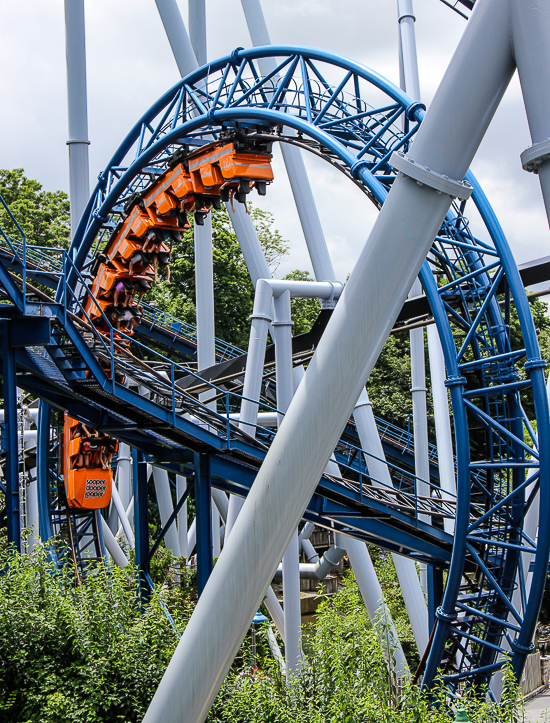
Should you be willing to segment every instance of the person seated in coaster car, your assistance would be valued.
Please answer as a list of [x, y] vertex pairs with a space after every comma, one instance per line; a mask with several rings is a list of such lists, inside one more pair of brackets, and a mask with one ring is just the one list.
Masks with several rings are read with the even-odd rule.
[[[129, 274], [131, 275], [135, 273], [144, 274], [153, 261], [153, 254], [144, 252], [145, 251], [134, 251], [128, 260], [128, 266]], [[137, 266], [139, 270], [135, 270]]]
[[94, 462], [95, 465], [105, 470], [109, 469], [111, 465], [111, 458], [116, 450], [116, 441], [101, 431], [98, 438], [98, 447], [95, 455]]
[[119, 279], [114, 286], [113, 303], [115, 307], [131, 305], [131, 293], [133, 290], [133, 283], [129, 280]]
[[134, 279], [134, 293], [132, 299], [132, 306], [135, 299], [136, 294], [138, 296], [137, 303], [138, 308], [141, 303], [144, 296], [152, 289], [152, 284], [147, 278], [141, 277]]
[[91, 449], [90, 444], [87, 438], [83, 438], [80, 443], [77, 459], [74, 465], [75, 468], [82, 468], [89, 467], [91, 460]]
[[129, 335], [133, 334], [134, 328], [140, 324], [142, 319], [141, 315], [136, 310], [131, 319], [128, 320], [127, 325]]
[[109, 313], [108, 317], [110, 320], [112, 325], [116, 330], [120, 332], [124, 315], [124, 310], [117, 308], [112, 308]]
[[134, 306], [132, 307], [113, 307], [110, 311], [109, 317], [113, 325], [117, 331], [126, 333], [130, 335], [132, 334], [135, 327], [141, 323], [141, 310]]
[[70, 508], [89, 509], [101, 509], [107, 507], [111, 499], [112, 490], [113, 474], [110, 464], [111, 458], [117, 449], [117, 441], [102, 432], [92, 429], [72, 418], [65, 411], [64, 420], [64, 441], [62, 449], [64, 454], [63, 476], [67, 503]]

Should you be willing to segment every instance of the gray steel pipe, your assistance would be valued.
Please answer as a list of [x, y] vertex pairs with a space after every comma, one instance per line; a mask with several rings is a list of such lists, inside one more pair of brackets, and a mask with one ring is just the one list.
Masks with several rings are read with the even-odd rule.
[[[170, 484], [167, 471], [157, 467], [153, 467], [152, 470], [157, 501], [161, 523], [164, 528], [173, 512], [173, 504], [170, 487]], [[178, 535], [175, 522], [175, 520], [167, 530], [165, 537], [165, 544], [167, 549], [171, 550], [175, 557], [181, 557]]]
[[102, 531], [106, 549], [117, 566], [122, 569], [126, 567], [129, 563], [129, 561], [118, 543], [107, 522], [103, 516], [99, 515], [102, 527]]
[[[430, 374], [434, 412], [438, 458], [439, 479], [441, 488], [450, 494], [449, 499], [455, 499], [456, 493], [456, 484], [452, 438], [449, 409], [448, 390], [445, 385], [446, 375], [444, 354], [436, 325], [429, 325], [427, 328]], [[454, 530], [454, 520], [444, 518], [444, 530], [452, 534]]]
[[160, 16], [173, 53], [180, 75], [183, 77], [197, 68], [198, 64], [189, 36], [186, 29], [176, 0], [155, 0], [157, 7]]
[[299, 540], [300, 544], [308, 563], [313, 564], [317, 563], [319, 560], [319, 556], [309, 539], [315, 527], [314, 523], [307, 521], [299, 535]]
[[112, 484], [112, 496], [113, 504], [131, 549], [135, 549], [135, 543], [133, 531], [127, 516], [121, 497], [115, 484]]
[[[346, 549], [334, 544], [325, 553], [319, 560], [315, 563], [299, 563], [299, 574], [301, 579], [305, 579], [323, 581], [340, 562], [346, 554]], [[282, 566], [278, 566], [275, 576], [275, 580], [282, 580]]]
[[[285, 642], [285, 660], [287, 671], [287, 681], [290, 682], [291, 676], [299, 673], [302, 663], [302, 656], [300, 644], [301, 634], [300, 574], [299, 569], [299, 550], [298, 533], [296, 528], [282, 559], [283, 599]], [[276, 382], [277, 409], [281, 412], [278, 416], [278, 427], [283, 422], [284, 414], [290, 405], [294, 392], [292, 354], [291, 294], [288, 289], [275, 296], [274, 281], [269, 281], [269, 287], [274, 295], [274, 307], [275, 319], [272, 326], [275, 344]]]
[[[547, 90], [550, 83], [550, 11], [548, 1], [526, 2], [522, 0], [508, 0], [510, 11], [511, 31], [515, 61], [517, 65], [533, 146], [538, 159], [535, 170], [539, 177], [548, 219], [550, 220], [550, 153], [547, 142], [550, 137], [550, 95]], [[506, 12], [506, 8], [501, 8], [500, 13]], [[542, 152], [536, 153], [537, 146]]]
[[206, 15], [205, 0], [189, 0], [188, 5], [189, 29], [189, 35], [195, 56], [200, 66], [204, 65], [207, 61], [207, 44], [206, 21]]
[[[328, 280], [334, 281], [335, 277], [331, 261], [311, 188], [300, 149], [286, 144], [281, 144], [281, 149], [297, 209], [316, 279], [320, 281]], [[253, 46], [272, 45], [261, 6], [260, 0], [241, 0], [242, 5]], [[272, 58], [264, 58], [259, 60], [259, 66], [264, 76], [276, 68], [276, 60]]]
[[[187, 501], [185, 501], [177, 514], [177, 526], [181, 557], [187, 560], [189, 556], [188, 541], [187, 514]], [[181, 475], [176, 475], [176, 491], [177, 499], [179, 500], [185, 492], [187, 487], [187, 479]]]
[[69, 138], [67, 142], [69, 149], [69, 184], [71, 236], [73, 236], [90, 195], [88, 147], [90, 143], [88, 135], [86, 68], [85, 33], [84, 0], [65, 0], [66, 61], [67, 71], [68, 122]]

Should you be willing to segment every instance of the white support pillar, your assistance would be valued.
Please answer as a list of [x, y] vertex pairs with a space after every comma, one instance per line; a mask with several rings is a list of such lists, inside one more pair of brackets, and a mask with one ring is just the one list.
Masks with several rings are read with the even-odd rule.
[[[411, 388], [413, 408], [413, 421], [414, 443], [415, 473], [417, 478], [416, 491], [417, 495], [429, 496], [430, 492], [429, 486], [420, 480], [429, 481], [430, 475], [427, 417], [427, 397], [424, 348], [424, 329], [420, 328], [410, 331]], [[398, 11], [400, 76], [402, 87], [414, 100], [420, 100], [420, 91], [414, 23], [415, 19], [412, 0], [397, 0]], [[419, 565], [423, 591], [427, 594], [427, 566], [423, 563]], [[419, 296], [422, 292], [421, 282], [416, 278], [410, 292], [409, 297]], [[429, 517], [422, 515], [423, 521], [429, 521]]]
[[65, 0], [66, 59], [67, 71], [68, 120], [69, 138], [67, 142], [69, 148], [69, 187], [71, 227], [71, 238], [75, 232], [90, 195], [88, 148], [90, 142], [88, 138], [86, 67], [84, 0]]
[[420, 100], [420, 91], [415, 32], [415, 19], [412, 0], [397, 0], [399, 31], [401, 54], [403, 89], [415, 100]]
[[189, 35], [196, 59], [200, 67], [207, 62], [207, 41], [205, 0], [188, 0], [189, 28]]
[[[255, 425], [258, 413], [258, 402], [260, 395], [268, 331], [271, 321], [272, 295], [270, 287], [264, 279], [257, 281], [253, 311], [251, 317], [251, 324], [243, 390], [243, 399], [240, 412], [239, 428], [254, 437], [256, 433]], [[244, 503], [243, 499], [234, 495], [230, 496], [228, 516], [226, 527], [226, 538], [230, 534], [239, 513]]]
[[[181, 556], [187, 560], [189, 556], [188, 543], [187, 512], [187, 501], [185, 501], [181, 507], [177, 515], [177, 522], [178, 536]], [[179, 500], [185, 492], [187, 487], [187, 479], [181, 475], [176, 475], [176, 485], [177, 499]]]
[[[301, 628], [299, 552], [298, 532], [296, 528], [282, 559], [284, 623], [285, 637], [285, 659], [287, 671], [287, 681], [289, 682], [292, 676], [298, 674], [301, 667], [301, 652], [300, 648]], [[294, 393], [292, 358], [292, 338], [291, 299], [289, 291], [285, 291], [274, 299], [275, 320], [272, 325], [275, 343], [277, 409], [284, 414], [288, 408]], [[278, 418], [278, 427], [282, 423], [283, 415]]]
[[547, 90], [550, 85], [550, 45], [548, 41], [550, 34], [550, 12], [547, 1], [527, 2], [523, 0], [510, 0], [513, 51], [517, 65], [533, 145], [523, 153], [521, 158], [524, 169], [538, 174], [548, 218], [550, 221], [550, 96]]
[[[328, 280], [333, 281], [335, 277], [318, 213], [300, 149], [287, 144], [281, 144], [281, 149], [306, 242], [314, 270], [315, 276], [318, 281]], [[246, 20], [253, 46], [272, 45], [261, 7], [260, 0], [241, 0]], [[272, 58], [263, 58], [258, 61], [261, 71], [265, 75], [272, 71], [276, 66], [276, 60]], [[324, 301], [322, 305], [333, 306], [332, 301]]]
[[135, 543], [133, 531], [129, 521], [121, 498], [117, 488], [113, 483], [112, 490], [112, 496], [113, 504], [131, 549], [135, 549]]
[[232, 209], [230, 202], [226, 206], [231, 220], [254, 287], [260, 278], [267, 279], [271, 278], [271, 273], [267, 263], [255, 228], [252, 220], [249, 214], [247, 214], [243, 204], [236, 203]]
[[[438, 464], [440, 483], [441, 488], [450, 494], [449, 499], [456, 499], [456, 483], [454, 463], [454, 456], [449, 408], [448, 391], [445, 385], [446, 375], [443, 351], [437, 328], [434, 323], [427, 327], [430, 374], [434, 412], [438, 458]], [[445, 518], [444, 523], [444, 530], [452, 535], [454, 529], [454, 520]]]
[[395, 675], [399, 678], [409, 675], [408, 665], [381, 588], [377, 578], [376, 573], [365, 543], [350, 537], [345, 536], [344, 541], [347, 553], [351, 564], [364, 602], [374, 627], [387, 638], [381, 641], [384, 646], [388, 662], [394, 655], [395, 659]]
[[[266, 456], [240, 514], [182, 636], [142, 723], [203, 723], [277, 567], [308, 504], [334, 448], [399, 313], [452, 201], [441, 189], [438, 173], [459, 181], [463, 178], [514, 72], [509, 25], [500, 10], [502, 0], [484, 0], [473, 13], [449, 67], [410, 149], [409, 159], [432, 170], [423, 185], [400, 173], [394, 182], [343, 293], [278, 432]], [[465, 195], [466, 188], [458, 183], [453, 187]]]
[[40, 540], [39, 527], [38, 487], [37, 476], [37, 468], [35, 467], [29, 470], [27, 490], [27, 497], [26, 501], [27, 509], [27, 525], [30, 531], [27, 541], [27, 553], [31, 553]]
[[102, 527], [102, 531], [106, 549], [117, 566], [122, 569], [126, 567], [129, 563], [129, 561], [121, 548], [103, 516], [99, 515]]
[[[173, 503], [170, 488], [170, 483], [167, 471], [157, 467], [153, 467], [152, 471], [159, 512], [162, 527], [164, 527], [173, 512]], [[181, 557], [181, 553], [175, 520], [167, 530], [164, 540], [167, 549], [171, 550], [175, 557]]]
[[194, 52], [193, 47], [186, 29], [176, 0], [155, 0], [157, 7], [177, 65], [179, 72], [182, 77], [190, 73], [198, 67], [197, 59]]
[[270, 584], [267, 589], [266, 597], [264, 601], [274, 623], [284, 643], [285, 641], [284, 614], [280, 604]]
[[132, 474], [132, 464], [131, 451], [129, 445], [120, 442], [118, 447], [117, 460], [117, 469], [118, 489], [124, 508], [127, 509], [133, 495]]
[[[417, 478], [417, 495], [430, 496], [430, 488], [428, 483], [430, 479], [430, 469], [428, 439], [427, 412], [427, 395], [425, 367], [424, 330], [423, 327], [410, 330], [410, 348], [413, 414], [415, 474]], [[413, 284], [410, 296], [418, 296], [421, 292], [421, 286], [418, 278]], [[427, 522], [428, 516], [423, 516]]]
[[[429, 638], [429, 631], [428, 612], [420, 582], [416, 565], [414, 561], [393, 553], [392, 558], [417, 646], [420, 657], [426, 648]], [[392, 482], [373, 412], [371, 403], [366, 392], [363, 391], [354, 409], [354, 418], [362, 449], [366, 452], [365, 459], [370, 474], [376, 481], [372, 483], [392, 487]], [[374, 567], [370, 573], [369, 569], [364, 571], [364, 575], [373, 574], [372, 586], [378, 584]]]

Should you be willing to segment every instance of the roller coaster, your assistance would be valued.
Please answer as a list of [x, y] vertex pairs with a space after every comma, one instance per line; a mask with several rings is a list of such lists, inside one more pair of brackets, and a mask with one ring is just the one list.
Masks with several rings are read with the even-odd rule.
[[[199, 604], [179, 647], [199, 649], [197, 677], [210, 665], [219, 679], [225, 669], [211, 651], [211, 636], [201, 642], [197, 631], [220, 589], [230, 592], [219, 622], [235, 620], [235, 641], [212, 643], [230, 664], [238, 635], [247, 627], [281, 561], [285, 595], [292, 595], [292, 575], [314, 574], [296, 556], [300, 543], [308, 560], [308, 534], [315, 524], [334, 533], [334, 565], [347, 552], [361, 585], [367, 542], [393, 553], [400, 578], [421, 589], [416, 565], [426, 566], [425, 595], [407, 604], [422, 661], [418, 674], [429, 687], [439, 674], [453, 698], [473, 684], [499, 699], [502, 664], [509, 658], [518, 677], [531, 650], [548, 569], [550, 534], [544, 519], [549, 503], [550, 425], [544, 368], [524, 286], [547, 279], [547, 259], [518, 269], [492, 206], [468, 166], [468, 151], [454, 164], [428, 149], [447, 137], [440, 93], [434, 112], [369, 68], [326, 50], [257, 44], [209, 63], [181, 69], [183, 77], [138, 120], [105, 167], [83, 211], [69, 251], [32, 246], [15, 220], [0, 238], [0, 274], [4, 415], [2, 429], [4, 513], [9, 540], [22, 550], [21, 528], [33, 524], [43, 540], [62, 536], [80, 573], [107, 553], [122, 566], [128, 562], [115, 537], [119, 526], [134, 549], [143, 598], [151, 592], [150, 560], [162, 542], [187, 558], [196, 543]], [[414, 228], [430, 193], [441, 219], [426, 231], [427, 252], [403, 262], [401, 285], [394, 289], [392, 272], [368, 275], [364, 314], [352, 305], [362, 260], [343, 291], [319, 238], [317, 251], [310, 245], [316, 282], [272, 280], [245, 204], [253, 190], [263, 197], [275, 181], [270, 158], [279, 145], [289, 170], [301, 151], [314, 154], [340, 172], [380, 210], [380, 225], [390, 216], [398, 226], [384, 228], [385, 243], [401, 232], [414, 247]], [[171, 249], [192, 226], [200, 245], [212, 212], [226, 204], [256, 290], [248, 351], [212, 337], [213, 363], [201, 364], [201, 322], [196, 328], [147, 303], [147, 293], [169, 268]], [[375, 417], [364, 388], [371, 346], [376, 357], [387, 335], [403, 329], [421, 330], [428, 325], [434, 350], [441, 349], [440, 378], [430, 355], [431, 382], [445, 408], [436, 413], [437, 445], [428, 446], [415, 422], [415, 434]], [[174, 720], [184, 704], [190, 720], [202, 720], [217, 684], [193, 687], [185, 702], [166, 703], [186, 654], [178, 649], [145, 720]], [[284, 488], [269, 460], [288, 459], [296, 489], [297, 521], [285, 528], [267, 486]], [[310, 332], [290, 337], [290, 297], [321, 298], [322, 311]], [[290, 651], [292, 599], [285, 598], [283, 621], [268, 587], [267, 603]], [[479, 0], [464, 34], [477, 39], [495, 2]], [[149, 475], [152, 471], [162, 530], [149, 544]], [[239, 549], [252, 582], [239, 590], [227, 569]], [[351, 380], [339, 413], [326, 392], [340, 373]], [[336, 334], [346, 321], [358, 332], [355, 346]], [[219, 510], [226, 538], [214, 573], [212, 558], [220, 539]], [[194, 495], [197, 521], [187, 530], [186, 501]], [[542, 150], [529, 161], [541, 175], [546, 157]], [[257, 505], [261, 497], [272, 506], [268, 523]], [[247, 549], [256, 508], [255, 554]], [[289, 435], [299, 437], [299, 458], [293, 455]], [[157, 2], [163, 21], [174, 3]], [[31, 485], [36, 485], [36, 521], [31, 510]], [[516, 314], [522, 334], [512, 336], [512, 314]], [[370, 255], [368, 242], [364, 269], [381, 257]], [[421, 285], [405, 298], [417, 273]], [[460, 12], [470, 12], [474, 3], [461, 2]], [[367, 336], [379, 322], [381, 337]], [[400, 213], [390, 202], [400, 194]], [[289, 672], [298, 664], [287, 656]]]

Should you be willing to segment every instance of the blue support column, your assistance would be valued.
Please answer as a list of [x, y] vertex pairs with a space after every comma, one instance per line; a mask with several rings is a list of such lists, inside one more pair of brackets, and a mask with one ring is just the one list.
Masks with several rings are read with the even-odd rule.
[[1, 323], [2, 345], [2, 371], [4, 406], [4, 425], [2, 431], [2, 444], [6, 457], [6, 502], [8, 543], [13, 543], [17, 550], [21, 551], [19, 504], [19, 469], [17, 427], [17, 394], [16, 375], [15, 352], [10, 343], [9, 334], [9, 322], [5, 321]]
[[212, 527], [210, 459], [209, 454], [195, 453], [195, 497], [196, 519], [197, 577], [197, 591], [200, 596], [213, 569], [213, 548]]
[[142, 453], [136, 450], [132, 450], [134, 490], [134, 512], [135, 534], [135, 560], [138, 573], [139, 595], [142, 604], [149, 600], [151, 590], [149, 582], [150, 565], [149, 556], [149, 530], [148, 497], [147, 465]]
[[443, 570], [432, 565], [427, 565], [428, 597], [428, 617], [429, 631], [432, 630], [436, 620], [436, 610], [441, 604], [443, 596]]

